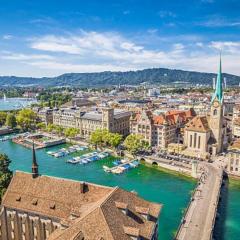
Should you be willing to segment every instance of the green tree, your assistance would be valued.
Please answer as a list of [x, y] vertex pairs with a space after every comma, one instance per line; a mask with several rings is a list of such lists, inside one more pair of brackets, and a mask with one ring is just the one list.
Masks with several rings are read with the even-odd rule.
[[2, 199], [3, 196], [11, 180], [13, 173], [12, 175], [12, 171], [9, 170], [9, 165], [11, 162], [7, 155], [5, 154], [0, 154], [0, 198]]
[[121, 143], [123, 136], [117, 133], [110, 133], [108, 134], [109, 140], [108, 138], [108, 143], [110, 146], [115, 148]]
[[73, 128], [66, 128], [64, 131], [64, 135], [67, 137], [71, 138], [76, 137], [76, 136], [79, 132], [79, 129]]
[[37, 114], [33, 111], [30, 109], [22, 109], [17, 115], [17, 122], [19, 126], [20, 126], [22, 130], [26, 130], [33, 129], [36, 127], [37, 118]]
[[100, 129], [99, 129], [95, 130], [95, 131], [91, 133], [90, 140], [91, 143], [97, 146], [101, 144], [103, 141], [102, 134], [102, 130]]
[[130, 153], [134, 154], [141, 150], [145, 150], [149, 149], [149, 144], [143, 138], [143, 136], [135, 134], [130, 134], [124, 141], [123, 145], [125, 146]]
[[36, 125], [37, 129], [41, 129], [42, 130], [46, 129], [46, 124], [43, 122], [38, 123]]
[[59, 136], [63, 134], [64, 130], [64, 128], [62, 126], [56, 125], [54, 130], [56, 131], [56, 132]]
[[15, 115], [11, 113], [9, 113], [6, 118], [6, 126], [7, 126], [13, 129], [17, 126], [17, 123]]
[[6, 121], [7, 115], [7, 113], [5, 112], [0, 112], [0, 126], [4, 125]]

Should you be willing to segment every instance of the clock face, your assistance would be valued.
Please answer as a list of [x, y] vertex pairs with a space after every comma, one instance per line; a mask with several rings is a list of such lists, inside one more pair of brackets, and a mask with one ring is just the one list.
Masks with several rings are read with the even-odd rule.
[[219, 104], [216, 100], [213, 104], [213, 105], [216, 109], [219, 105]]

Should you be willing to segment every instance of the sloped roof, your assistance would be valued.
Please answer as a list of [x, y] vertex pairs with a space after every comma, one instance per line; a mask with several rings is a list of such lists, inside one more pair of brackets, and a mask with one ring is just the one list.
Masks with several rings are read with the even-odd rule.
[[[32, 179], [32, 175], [24, 172], [16, 172], [4, 196], [2, 203], [3, 206], [37, 214], [56, 219], [68, 227], [65, 229], [58, 229], [50, 235], [49, 240], [57, 240], [96, 239], [104, 239], [108, 240], [115, 239], [129, 240], [130, 238], [124, 229], [138, 229], [140, 235], [145, 239], [150, 239], [154, 229], [155, 223], [144, 218], [137, 209], [148, 209], [149, 214], [153, 217], [158, 218], [161, 208], [161, 204], [152, 203], [144, 200], [133, 193], [121, 189], [117, 187], [113, 188], [87, 183], [64, 179], [45, 176], [40, 176]], [[129, 213], [128, 216], [122, 212], [122, 208], [127, 208]]]
[[[147, 116], [152, 124], [160, 125], [165, 124], [174, 125], [179, 121], [183, 123], [185, 123], [191, 119], [196, 115], [193, 109], [191, 109], [186, 111], [176, 110], [171, 110], [165, 113], [166, 114], [157, 115], [153, 115], [151, 111], [145, 111], [144, 114]], [[142, 113], [137, 113], [133, 119], [133, 121], [140, 121], [142, 118]]]
[[195, 117], [186, 125], [185, 129], [191, 131], [203, 132], [207, 132], [211, 130], [210, 129], [207, 118], [206, 116], [197, 116]]

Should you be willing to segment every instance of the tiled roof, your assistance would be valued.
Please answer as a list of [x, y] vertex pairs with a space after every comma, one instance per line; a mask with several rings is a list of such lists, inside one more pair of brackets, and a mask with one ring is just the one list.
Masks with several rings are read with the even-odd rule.
[[201, 132], [206, 132], [210, 131], [210, 129], [207, 118], [206, 116], [197, 116], [195, 117], [187, 124], [185, 129], [187, 130]]
[[[171, 110], [165, 113], [166, 114], [157, 115], [153, 115], [151, 111], [145, 111], [144, 113], [148, 118], [151, 123], [158, 125], [166, 124], [170, 125], [174, 125], [179, 121], [183, 123], [185, 123], [191, 119], [195, 116], [195, 112], [191, 109], [187, 111], [175, 110]], [[137, 113], [133, 119], [133, 121], [141, 121], [143, 113]]]
[[[114, 188], [64, 179], [45, 176], [40, 176], [33, 179], [31, 174], [20, 172], [16, 172], [4, 196], [2, 203], [3, 206], [41, 215], [56, 219], [68, 227], [65, 229], [59, 229], [53, 232], [48, 239], [51, 240], [68, 240], [85, 239], [130, 240], [124, 229], [138, 229], [140, 236], [144, 239], [150, 239], [154, 229], [155, 223], [146, 219], [142, 214], [147, 213], [154, 218], [158, 218], [161, 209], [161, 205], [149, 202], [144, 200], [133, 193], [125, 191], [116, 187]], [[122, 212], [122, 208], [127, 210], [127, 215]]]

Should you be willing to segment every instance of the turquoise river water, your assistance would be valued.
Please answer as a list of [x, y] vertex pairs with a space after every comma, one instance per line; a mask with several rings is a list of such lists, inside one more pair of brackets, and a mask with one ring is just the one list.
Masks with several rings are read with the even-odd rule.
[[[57, 159], [46, 154], [49, 149], [37, 150], [37, 157], [41, 174], [91, 182], [111, 186], [119, 186], [129, 191], [134, 190], [142, 197], [148, 200], [164, 204], [160, 217], [159, 224], [159, 239], [166, 240], [172, 239], [181, 219], [183, 211], [186, 207], [189, 201], [191, 191], [195, 188], [196, 182], [190, 179], [173, 175], [163, 172], [158, 169], [148, 167], [141, 165], [137, 168], [129, 171], [121, 175], [116, 175], [105, 173], [102, 168], [103, 165], [107, 165], [111, 163], [112, 159], [108, 159], [84, 165], [72, 165], [64, 162], [71, 157], [66, 157]], [[226, 189], [226, 195], [228, 199], [225, 205], [221, 206], [224, 217], [219, 220], [217, 228], [219, 228], [218, 232], [221, 237], [216, 239], [235, 240], [239, 239], [240, 233], [240, 187], [230, 187]], [[0, 142], [0, 152], [6, 153], [12, 161], [11, 168], [13, 170], [31, 171], [31, 150], [15, 144], [10, 141]], [[62, 148], [63, 145], [52, 147], [51, 150]]]

